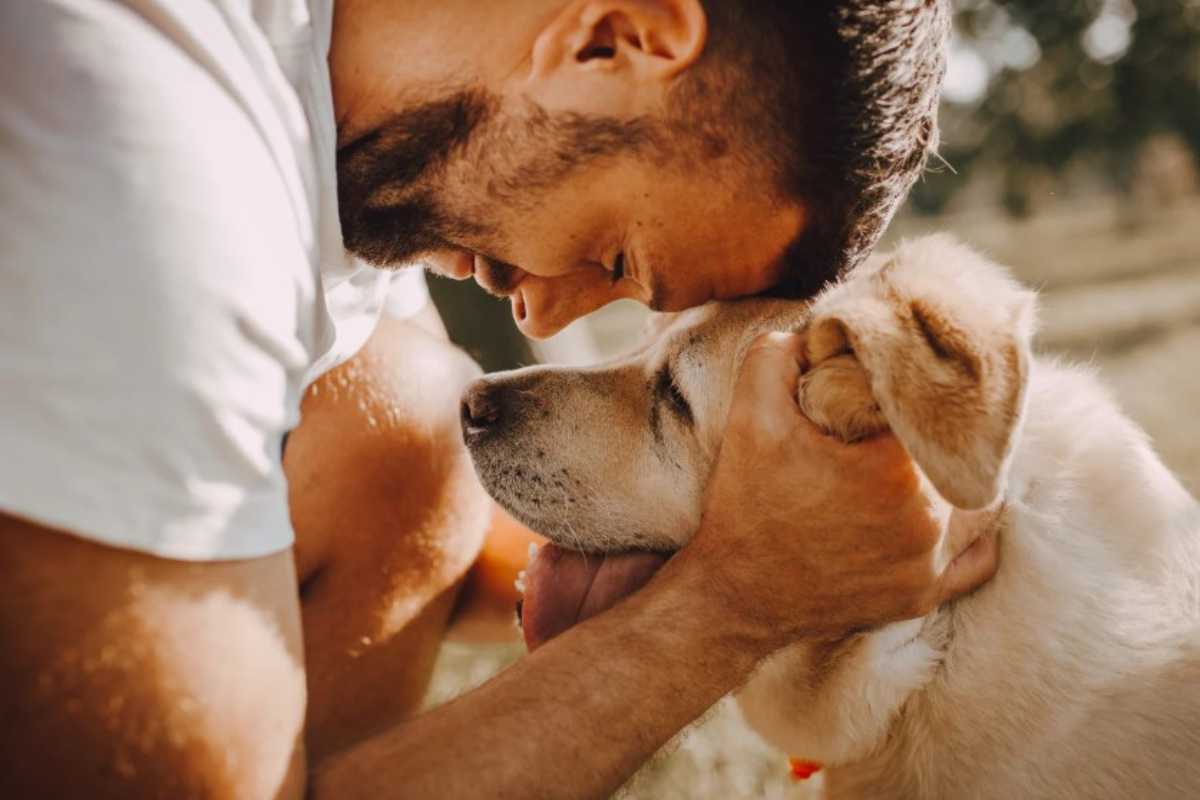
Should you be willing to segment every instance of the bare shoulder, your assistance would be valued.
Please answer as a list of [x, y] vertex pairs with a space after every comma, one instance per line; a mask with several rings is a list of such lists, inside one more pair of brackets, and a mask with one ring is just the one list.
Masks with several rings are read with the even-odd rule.
[[170, 561], [100, 545], [0, 513], [0, 705], [7, 715], [0, 736], [0, 796], [175, 797], [195, 796], [264, 798], [301, 796], [303, 790], [305, 686], [294, 569], [290, 551], [251, 560], [201, 563]]

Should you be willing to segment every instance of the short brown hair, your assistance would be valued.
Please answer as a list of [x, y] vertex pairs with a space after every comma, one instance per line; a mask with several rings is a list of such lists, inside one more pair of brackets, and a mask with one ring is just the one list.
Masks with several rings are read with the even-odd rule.
[[946, 0], [704, 0], [709, 19], [709, 43], [699, 63], [672, 91], [670, 116], [719, 148], [727, 132], [783, 198], [803, 200], [810, 214], [806, 232], [788, 254], [789, 266], [779, 291], [804, 297], [868, 256], [937, 145], [936, 111], [945, 65], [945, 46], [951, 16]]

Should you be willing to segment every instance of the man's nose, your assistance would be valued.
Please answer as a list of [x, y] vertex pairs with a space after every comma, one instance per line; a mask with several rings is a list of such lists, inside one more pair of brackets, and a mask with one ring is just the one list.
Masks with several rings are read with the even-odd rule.
[[460, 417], [464, 440], [468, 443], [478, 440], [500, 428], [504, 420], [505, 410], [505, 392], [502, 386], [489, 381], [485, 378], [472, 382], [464, 391], [460, 406]]
[[552, 278], [528, 275], [513, 293], [514, 315], [518, 327], [526, 336], [537, 339], [546, 338], [557, 333], [573, 321], [617, 299], [637, 296], [626, 287], [614, 287], [607, 272], [600, 268]]

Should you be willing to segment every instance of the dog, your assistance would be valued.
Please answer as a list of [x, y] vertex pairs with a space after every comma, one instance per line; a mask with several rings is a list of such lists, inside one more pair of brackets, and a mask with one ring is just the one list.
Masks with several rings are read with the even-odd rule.
[[[648, 342], [630, 355], [591, 368], [534, 367], [488, 376], [470, 388], [464, 406], [465, 438], [484, 487], [512, 514], [562, 547], [592, 552], [675, 551], [697, 530], [705, 485], [717, 453], [739, 365], [754, 337], [766, 331], [803, 331], [808, 365], [798, 385], [798, 407], [824, 431], [850, 442], [891, 430], [918, 466], [928, 495], [947, 516], [951, 509], [993, 509], [1000, 551], [999, 572], [985, 587], [922, 618], [900, 622], [829, 645], [797, 644], [766, 659], [736, 696], [748, 724], [785, 753], [824, 765], [827, 796], [842, 798], [1200, 798], [1200, 509], [1158, 457], [1141, 430], [1124, 416], [1090, 370], [1033, 355], [1036, 297], [999, 267], [947, 235], [914, 240], [855, 269], [809, 302], [762, 299], [713, 304], [660, 318]], [[482, 400], [492, 412], [482, 427], [470, 412]]]

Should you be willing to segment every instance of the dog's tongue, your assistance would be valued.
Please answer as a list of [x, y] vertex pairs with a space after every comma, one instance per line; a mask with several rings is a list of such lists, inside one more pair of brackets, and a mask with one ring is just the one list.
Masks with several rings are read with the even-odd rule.
[[524, 598], [522, 608], [522, 625], [528, 650], [532, 650], [576, 624], [609, 608], [647, 583], [666, 560], [666, 555], [642, 552], [602, 555], [592, 554], [586, 555], [547, 544], [542, 546], [532, 564], [526, 569]]

